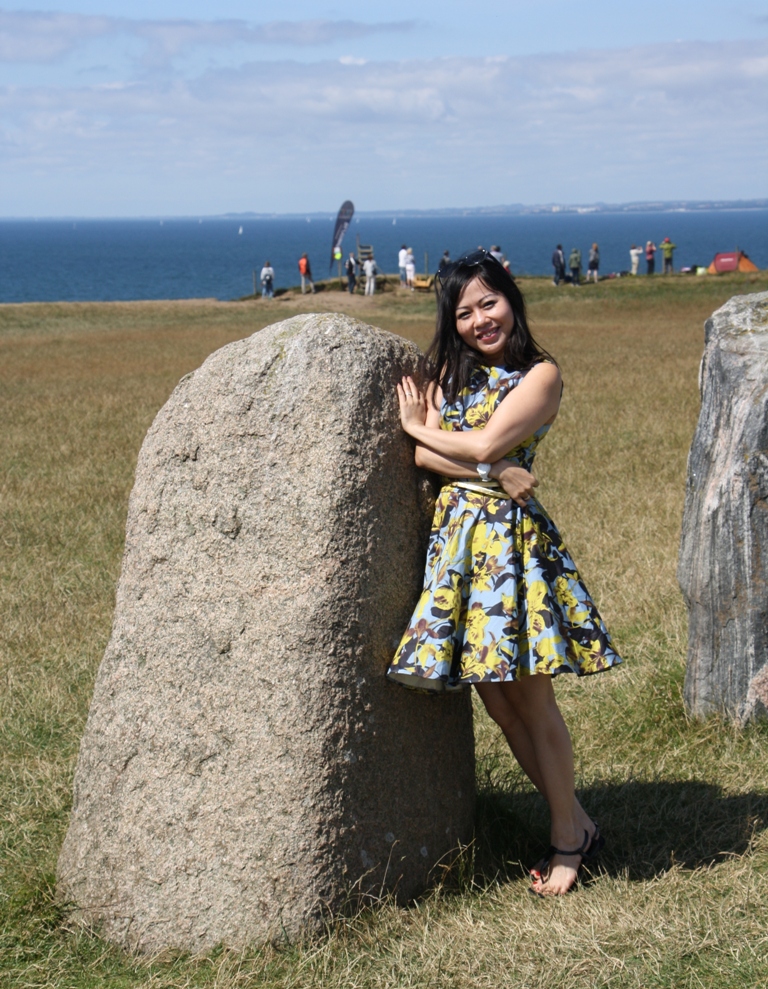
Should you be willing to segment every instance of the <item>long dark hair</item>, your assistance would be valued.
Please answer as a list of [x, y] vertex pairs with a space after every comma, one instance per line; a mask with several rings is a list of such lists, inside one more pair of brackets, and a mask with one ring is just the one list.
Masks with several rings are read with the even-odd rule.
[[439, 384], [447, 403], [454, 403], [458, 393], [468, 386], [472, 378], [483, 366], [482, 355], [462, 341], [456, 326], [456, 309], [462, 293], [467, 284], [478, 277], [489, 289], [503, 294], [510, 304], [514, 317], [514, 324], [503, 355], [504, 364], [516, 370], [527, 370], [543, 360], [555, 362], [553, 357], [536, 343], [529, 329], [524, 298], [519, 288], [506, 268], [486, 251], [480, 250], [464, 257], [441, 270], [436, 281], [437, 303], [436, 333], [424, 357], [421, 375], [424, 385]]

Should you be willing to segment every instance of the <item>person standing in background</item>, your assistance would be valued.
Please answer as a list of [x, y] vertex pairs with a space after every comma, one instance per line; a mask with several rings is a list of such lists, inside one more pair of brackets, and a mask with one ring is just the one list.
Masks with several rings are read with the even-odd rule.
[[650, 240], [648, 240], [645, 247], [645, 256], [647, 268], [647, 275], [653, 275], [655, 268], [655, 259], [656, 245]]
[[565, 276], [565, 260], [562, 245], [558, 244], [552, 255], [552, 264], [554, 273], [553, 278], [553, 285], [558, 286], [560, 282]]
[[406, 286], [412, 291], [414, 291], [414, 283], [416, 267], [415, 259], [412, 248], [408, 248], [406, 256]]
[[437, 271], [439, 272], [452, 263], [449, 251], [446, 249], [443, 253], [439, 263]]
[[298, 267], [301, 278], [301, 293], [305, 294], [307, 283], [309, 286], [312, 294], [316, 293], [312, 279], [310, 263], [306, 252], [299, 258]]
[[575, 246], [570, 253], [568, 263], [571, 273], [572, 284], [575, 286], [580, 286], [580, 275], [582, 262], [581, 251]]
[[375, 294], [377, 268], [375, 260], [372, 256], [363, 262], [363, 268], [366, 278], [365, 291], [365, 295], [372, 296]]
[[348, 280], [348, 292], [353, 295], [356, 287], [356, 260], [353, 252], [350, 252], [349, 256], [345, 264], [345, 270]]
[[599, 269], [600, 257], [598, 243], [593, 243], [589, 253], [588, 262], [587, 282], [589, 282], [591, 276], [595, 284], [597, 284], [599, 277]]
[[643, 252], [642, 248], [638, 248], [634, 243], [631, 247], [629, 252], [631, 261], [631, 275], [637, 277], [640, 258]]
[[406, 268], [408, 248], [404, 243], [398, 253], [398, 263], [400, 279], [400, 286], [405, 289], [407, 280]]
[[665, 275], [673, 273], [673, 253], [676, 247], [676, 245], [672, 243], [669, 237], [665, 237], [660, 246], [660, 249], [663, 255], [663, 274]]
[[274, 279], [275, 273], [268, 259], [262, 269], [260, 275], [260, 280], [262, 288], [262, 298], [270, 298], [274, 297]]
[[500, 245], [492, 245], [490, 252], [491, 256], [495, 258], [499, 263], [503, 265], [504, 260], [504, 256], [501, 250]]

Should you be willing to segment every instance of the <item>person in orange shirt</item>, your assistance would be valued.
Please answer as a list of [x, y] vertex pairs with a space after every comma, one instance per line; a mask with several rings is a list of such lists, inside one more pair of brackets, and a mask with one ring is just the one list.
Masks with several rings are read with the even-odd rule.
[[312, 278], [310, 264], [307, 253], [303, 253], [298, 262], [298, 267], [301, 278], [301, 293], [305, 294], [307, 283], [313, 295], [316, 292]]

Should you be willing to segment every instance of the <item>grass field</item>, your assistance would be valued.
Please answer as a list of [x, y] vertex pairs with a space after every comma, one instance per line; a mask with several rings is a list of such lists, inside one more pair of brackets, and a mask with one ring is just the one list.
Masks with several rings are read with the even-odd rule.
[[542, 902], [528, 896], [524, 867], [547, 845], [547, 815], [481, 711], [477, 718], [479, 803], [475, 843], [450, 882], [405, 910], [390, 903], [333, 925], [317, 940], [236, 954], [222, 950], [206, 958], [135, 960], [72, 925], [53, 899], [56, 858], [67, 824], [73, 770], [96, 670], [109, 635], [127, 503], [137, 454], [146, 429], [180, 377], [216, 348], [299, 311], [339, 309], [425, 344], [431, 334], [435, 304], [428, 296], [394, 293], [368, 299], [333, 293], [260, 301], [0, 306], [0, 615], [0, 986], [4, 989], [99, 989], [192, 987], [294, 989], [521, 987], [754, 988], [768, 983], [768, 727], [764, 724], [738, 731], [718, 721], [688, 722], [681, 704], [687, 621], [675, 575], [687, 453], [698, 410], [697, 378], [705, 317], [734, 294], [768, 289], [768, 272], [750, 276], [621, 280], [575, 290], [540, 279], [523, 280], [536, 336], [561, 362], [566, 386], [561, 413], [537, 460], [540, 498], [556, 518], [626, 661], [622, 669], [580, 682], [560, 677], [557, 688], [574, 738], [580, 795], [609, 840], [594, 880], [561, 900]]

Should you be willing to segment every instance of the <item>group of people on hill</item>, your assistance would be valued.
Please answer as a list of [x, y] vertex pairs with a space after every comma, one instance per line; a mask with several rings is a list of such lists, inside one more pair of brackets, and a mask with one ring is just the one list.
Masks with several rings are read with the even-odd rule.
[[[582, 254], [579, 248], [573, 247], [569, 255], [567, 265], [571, 275], [566, 275], [566, 262], [562, 244], [557, 244], [552, 256], [552, 263], [554, 272], [552, 284], [559, 285], [561, 281], [569, 282], [573, 285], [581, 285]], [[587, 276], [587, 281], [593, 279], [596, 284], [599, 278], [600, 255], [598, 243], [593, 243], [589, 252]]]
[[[676, 245], [666, 236], [658, 247], [649, 239], [644, 248], [632, 244], [630, 251], [630, 274], [636, 277], [641, 257], [645, 255], [648, 276], [655, 273], [655, 251], [660, 250], [663, 256], [663, 271], [664, 275], [673, 273], [673, 255]], [[566, 274], [566, 262], [562, 244], [558, 244], [553, 252], [551, 261], [553, 268], [553, 284], [557, 286], [562, 281], [577, 286], [581, 284], [582, 254], [578, 247], [573, 247], [567, 259], [567, 264], [570, 274]], [[593, 280], [596, 284], [599, 279], [600, 255], [599, 246], [595, 241], [589, 250], [586, 282]]]
[[[301, 289], [302, 294], [308, 291], [313, 295], [315, 292], [315, 285], [312, 277], [311, 266], [307, 253], [305, 251], [298, 260], [298, 270], [300, 275]], [[267, 260], [261, 270], [260, 275], [261, 293], [263, 298], [270, 298], [274, 297], [274, 288], [275, 272], [270, 260]]]
[[[349, 257], [345, 263], [344, 268], [347, 278], [349, 292], [354, 293], [357, 283], [358, 274], [361, 269], [365, 277], [365, 295], [374, 295], [376, 286], [376, 276], [378, 272], [375, 260], [372, 256], [362, 261], [356, 259], [354, 253], [350, 252]], [[298, 268], [301, 285], [301, 293], [315, 293], [315, 287], [312, 275], [310, 261], [306, 252], [301, 255], [298, 261]], [[270, 260], [266, 260], [261, 270], [260, 275], [261, 292], [262, 298], [273, 298], [275, 293], [274, 285], [275, 279], [275, 272]]]
[[648, 240], [643, 248], [633, 244], [630, 250], [631, 266], [631, 274], [637, 276], [640, 259], [644, 254], [646, 262], [646, 275], [653, 275], [655, 271], [655, 255], [657, 250], [661, 251], [663, 258], [663, 275], [674, 273], [673, 254], [677, 245], [673, 243], [669, 237], [665, 237], [658, 247], [652, 240]]
[[[647, 276], [655, 274], [655, 255], [659, 250], [663, 257], [663, 274], [670, 274], [674, 271], [673, 258], [676, 245], [666, 236], [658, 247], [651, 239], [647, 241], [644, 248], [633, 244], [630, 249], [630, 275], [637, 276], [641, 259], [645, 256]], [[579, 287], [582, 280], [582, 251], [577, 247], [573, 247], [566, 260], [562, 244], [557, 244], [552, 256], [553, 284], [557, 286], [563, 281]], [[365, 276], [365, 295], [374, 295], [376, 290], [377, 263], [372, 255], [361, 261], [351, 251], [343, 267], [347, 278], [347, 289], [351, 295], [355, 292], [360, 274]], [[398, 264], [401, 288], [414, 290], [416, 265], [413, 249], [403, 244], [398, 254]], [[315, 290], [309, 258], [306, 252], [300, 256], [298, 263], [302, 294], [308, 291], [314, 294]], [[268, 259], [261, 270], [260, 277], [263, 298], [274, 298], [275, 271]], [[599, 246], [595, 241], [589, 250], [587, 266], [586, 281], [599, 282], [600, 257]], [[493, 245], [487, 254], [509, 271], [509, 264], [498, 245]], [[445, 250], [438, 266], [438, 274], [451, 264], [450, 252]]]
[[348, 282], [347, 286], [349, 294], [354, 294], [357, 284], [359, 275], [361, 271], [365, 278], [364, 294], [368, 296], [374, 295], [376, 290], [376, 279], [378, 272], [378, 267], [372, 252], [363, 259], [356, 258], [354, 252], [350, 252], [344, 267]]

